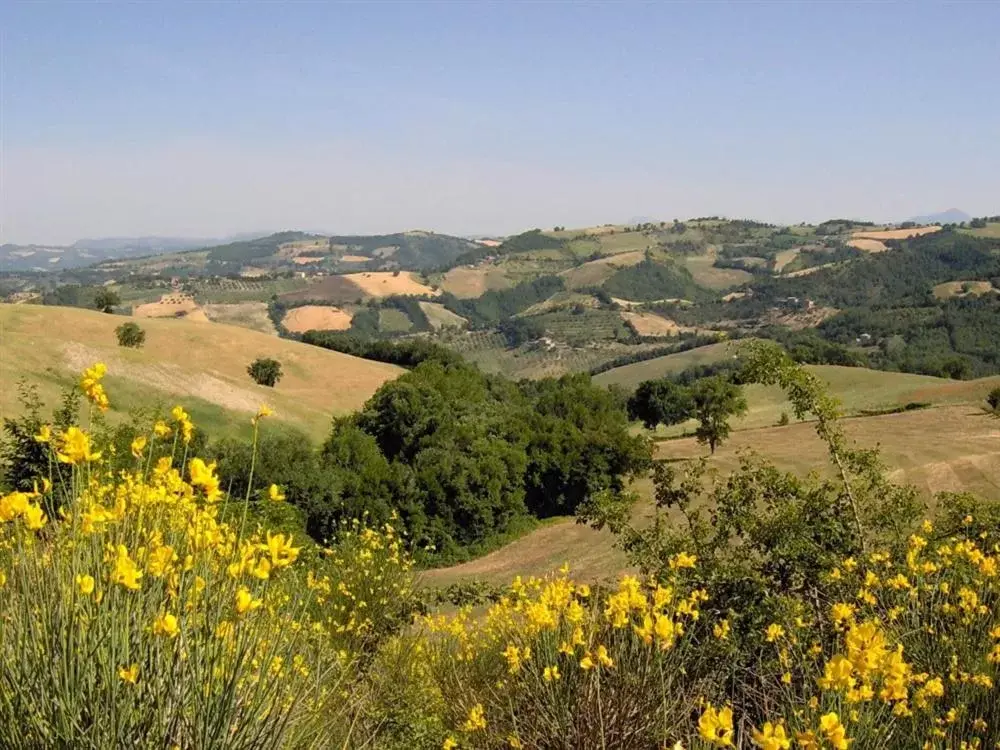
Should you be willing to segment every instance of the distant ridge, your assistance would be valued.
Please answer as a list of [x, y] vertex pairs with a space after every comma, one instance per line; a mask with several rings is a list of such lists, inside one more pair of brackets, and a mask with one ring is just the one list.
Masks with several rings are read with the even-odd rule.
[[909, 220], [921, 224], [941, 224], [966, 222], [974, 218], [962, 210], [955, 208], [951, 208], [941, 212], [913, 217]]

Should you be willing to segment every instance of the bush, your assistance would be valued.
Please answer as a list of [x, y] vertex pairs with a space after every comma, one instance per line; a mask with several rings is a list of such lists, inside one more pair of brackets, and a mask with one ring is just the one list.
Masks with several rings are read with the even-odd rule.
[[113, 308], [121, 304], [120, 296], [116, 292], [102, 287], [96, 294], [94, 300], [94, 304], [95, 308], [105, 313], [113, 313]]
[[[359, 674], [359, 657], [383, 635], [398, 629], [397, 602], [407, 600], [409, 563], [392, 529], [349, 528], [324, 561], [288, 534], [267, 532], [251, 522], [258, 504], [281, 505], [281, 488], [272, 488], [261, 501], [228, 499], [213, 465], [191, 456], [174, 465], [171, 456], [174, 444], [188, 446], [194, 428], [179, 406], [172, 418], [133, 440], [126, 454], [131, 466], [120, 472], [103, 459], [111, 447], [77, 426], [39, 428], [36, 442], [49, 454], [46, 468], [30, 491], [16, 491], [0, 498], [0, 743], [7, 748], [71, 747], [304, 747], [329, 742], [342, 747], [353, 734], [351, 715], [358, 701], [344, 700], [347, 682]], [[100, 408], [102, 367], [94, 367], [83, 384], [88, 398]]]
[[137, 324], [133, 322], [126, 322], [115, 329], [117, 339], [119, 346], [131, 348], [139, 348], [144, 345], [146, 334], [144, 330]]
[[986, 401], [990, 411], [994, 413], [1000, 412], [1000, 387], [996, 387], [991, 390], [987, 396]]
[[274, 387], [282, 376], [281, 364], [276, 360], [269, 358], [258, 358], [248, 366], [247, 371], [251, 378], [258, 384], [270, 387]]

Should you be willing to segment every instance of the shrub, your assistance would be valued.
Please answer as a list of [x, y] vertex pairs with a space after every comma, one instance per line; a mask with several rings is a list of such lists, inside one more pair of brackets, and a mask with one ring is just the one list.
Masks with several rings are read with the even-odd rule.
[[1000, 412], [1000, 387], [995, 387], [987, 394], [986, 402], [991, 412], [996, 413]]
[[104, 313], [113, 313], [113, 308], [121, 304], [120, 296], [116, 292], [102, 287], [96, 294], [94, 300], [94, 307]]
[[251, 378], [258, 384], [270, 387], [274, 387], [282, 376], [281, 364], [276, 360], [269, 358], [258, 358], [248, 366], [247, 371]]
[[[357, 660], [373, 636], [395, 629], [394, 619], [381, 617], [406, 596], [408, 562], [393, 532], [354, 528], [325, 560], [311, 564], [308, 576], [298, 572], [316, 554], [297, 544], [290, 534], [271, 533], [248, 521], [258, 503], [280, 504], [281, 489], [273, 486], [260, 501], [228, 499], [213, 465], [191, 456], [175, 465], [171, 457], [175, 445], [189, 445], [194, 430], [185, 411], [177, 406], [170, 422], [162, 422], [130, 443], [131, 468], [118, 472], [105, 459], [109, 446], [97, 444], [95, 435], [74, 425], [61, 428], [42, 425], [35, 440], [49, 453], [48, 466], [31, 491], [15, 491], [0, 500], [0, 746], [13, 748], [60, 747], [256, 747], [302, 747], [330, 741], [343, 747], [356, 706], [341, 695], [359, 670]], [[101, 408], [103, 366], [94, 366], [82, 384], [88, 399]]]
[[146, 333], [138, 324], [130, 321], [118, 326], [115, 330], [119, 346], [131, 348], [138, 348], [142, 347], [145, 341]]

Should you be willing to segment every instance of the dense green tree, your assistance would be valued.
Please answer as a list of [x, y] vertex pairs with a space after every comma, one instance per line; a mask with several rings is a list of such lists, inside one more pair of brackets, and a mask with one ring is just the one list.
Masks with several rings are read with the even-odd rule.
[[658, 424], [672, 425], [684, 422], [693, 415], [694, 404], [690, 391], [683, 386], [668, 379], [643, 381], [628, 402], [628, 416], [634, 420], [641, 420], [647, 429], [654, 429]]
[[986, 401], [990, 411], [994, 413], [1000, 413], [1000, 387], [992, 388], [987, 396]]
[[117, 327], [115, 331], [119, 346], [130, 348], [138, 348], [142, 347], [145, 341], [145, 332], [139, 325], [134, 322], [129, 321]]
[[109, 313], [113, 312], [113, 308], [121, 304], [120, 296], [114, 291], [107, 288], [102, 288], [96, 294], [94, 298], [94, 304], [95, 308], [105, 313]]
[[570, 513], [600, 491], [622, 492], [626, 478], [634, 476], [648, 468], [650, 457], [650, 446], [644, 438], [628, 434], [628, 421], [618, 397], [606, 389], [594, 386], [588, 375], [579, 374], [538, 381], [527, 381], [521, 386], [530, 403], [526, 418], [528, 464], [525, 480], [527, 506], [532, 513], [541, 516]]
[[270, 387], [274, 387], [282, 376], [281, 364], [277, 360], [270, 358], [257, 358], [248, 366], [247, 371], [251, 378], [258, 384]]
[[694, 415], [700, 423], [695, 433], [698, 441], [709, 445], [711, 453], [728, 438], [731, 430], [729, 418], [746, 413], [747, 403], [740, 387], [719, 376], [714, 376], [696, 382], [690, 391], [694, 404]]

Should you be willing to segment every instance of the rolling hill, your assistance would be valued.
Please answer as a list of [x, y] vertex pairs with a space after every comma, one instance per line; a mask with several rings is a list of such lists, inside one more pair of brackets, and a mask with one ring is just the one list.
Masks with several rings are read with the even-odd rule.
[[[140, 321], [147, 334], [145, 347], [135, 350], [118, 347], [113, 329], [129, 318], [73, 308], [0, 304], [0, 418], [21, 411], [17, 398], [17, 381], [36, 385], [45, 404], [54, 406], [62, 389], [74, 383], [81, 369], [100, 360], [108, 364], [107, 386], [112, 405], [111, 418], [119, 418], [134, 408], [183, 403], [194, 419], [212, 433], [247, 433], [250, 417], [262, 402], [274, 407], [276, 421], [300, 428], [316, 438], [325, 436], [332, 416], [356, 410], [381, 384], [403, 372], [399, 368], [225, 324], [172, 319], [148, 319]], [[284, 376], [274, 389], [256, 385], [246, 374], [246, 366], [258, 356], [270, 356], [282, 362]]]
[[[1000, 384], [1000, 378], [960, 381], [855, 368], [811, 367], [843, 401], [850, 412], [914, 399], [931, 403], [931, 408], [843, 420], [848, 436], [862, 446], [879, 446], [891, 480], [914, 485], [925, 501], [942, 491], [971, 491], [987, 499], [1000, 500], [1000, 422], [983, 413], [979, 405], [990, 388]], [[591, 580], [612, 577], [626, 568], [626, 559], [609, 530], [597, 531], [565, 517], [548, 523], [487, 556], [455, 566], [424, 572], [425, 585], [447, 585], [472, 579], [502, 584], [516, 575], [546, 575], [567, 562], [578, 580]], [[709, 478], [726, 476], [738, 466], [742, 454], [750, 450], [771, 460], [779, 468], [803, 476], [812, 471], [830, 471], [826, 447], [817, 437], [810, 422], [774, 426], [780, 412], [789, 408], [778, 389], [752, 386], [747, 389], [749, 412], [744, 419], [736, 420], [730, 440], [708, 459]], [[707, 449], [690, 437], [657, 440], [655, 457], [682, 462], [709, 455]], [[640, 498], [632, 513], [639, 523], [650, 515], [653, 487], [648, 477], [631, 485]]]

